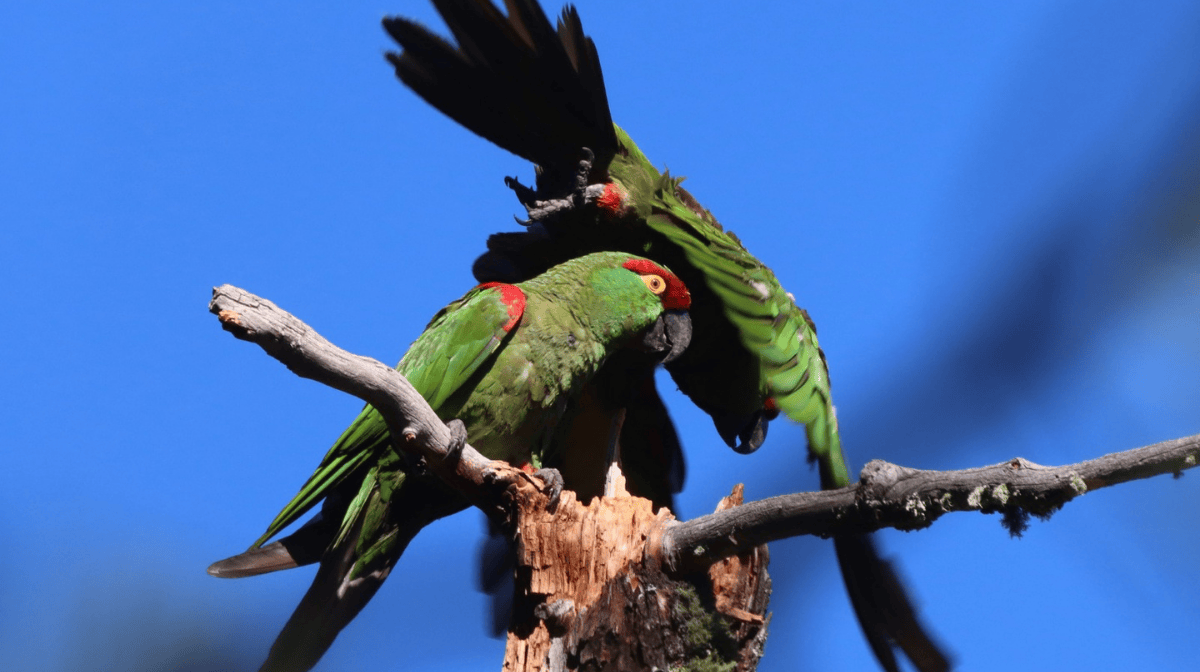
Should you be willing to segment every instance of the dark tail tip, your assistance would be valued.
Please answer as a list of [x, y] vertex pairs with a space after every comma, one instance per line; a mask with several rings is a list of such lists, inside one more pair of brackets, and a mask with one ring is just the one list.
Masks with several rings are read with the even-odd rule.
[[834, 542], [839, 564], [854, 610], [865, 635], [882, 667], [889, 672], [899, 672], [894, 649], [899, 648], [920, 672], [947, 672], [953, 663], [921, 625], [917, 610], [908, 595], [903, 583], [889, 562], [880, 557], [871, 536], [863, 534], [835, 536]]

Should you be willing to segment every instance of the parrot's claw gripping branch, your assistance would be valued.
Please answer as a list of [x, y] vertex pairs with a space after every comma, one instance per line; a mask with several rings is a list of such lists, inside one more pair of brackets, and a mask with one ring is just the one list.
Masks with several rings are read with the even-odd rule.
[[468, 437], [466, 426], [460, 419], [455, 418], [446, 422], [446, 426], [450, 430], [451, 436], [451, 440], [447, 450], [447, 459], [452, 460], [457, 460], [460, 458]]
[[546, 467], [538, 470], [532, 475], [541, 479], [544, 484], [543, 492], [547, 495], [548, 499], [547, 509], [552, 511], [556, 508], [565, 487], [565, 481], [558, 469]]
[[399, 449], [424, 462], [428, 468], [486, 512], [495, 512], [495, 492], [521, 480], [521, 471], [502, 462], [492, 462], [466, 443], [465, 426], [454, 420], [444, 424], [425, 400], [398, 371], [376, 360], [346, 352], [328, 341], [300, 320], [271, 302], [231, 285], [215, 287], [209, 310], [218, 317], [223, 327], [237, 338], [255, 343], [297, 375], [314, 380], [355, 396], [375, 407], [386, 420]]

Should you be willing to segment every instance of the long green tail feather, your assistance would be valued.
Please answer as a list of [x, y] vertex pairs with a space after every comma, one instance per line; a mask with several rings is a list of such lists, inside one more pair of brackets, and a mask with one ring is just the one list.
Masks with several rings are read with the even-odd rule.
[[388, 445], [388, 436], [385, 422], [374, 408], [367, 406], [327, 453], [320, 467], [308, 479], [294, 498], [285, 506], [251, 548], [259, 547], [298, 519], [320, 502], [332, 488], [348, 475], [377, 458]]

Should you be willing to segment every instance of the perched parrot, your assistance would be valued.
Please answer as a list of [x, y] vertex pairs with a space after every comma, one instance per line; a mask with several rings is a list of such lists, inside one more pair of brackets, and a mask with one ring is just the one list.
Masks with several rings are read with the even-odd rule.
[[[557, 469], [560, 482], [586, 498], [601, 493], [614, 431], [622, 431], [621, 417], [639, 418], [643, 404], [653, 411], [657, 396], [647, 400], [639, 371], [680, 356], [690, 340], [689, 292], [680, 279], [657, 263], [622, 252], [603, 252], [567, 261], [521, 284], [483, 283], [436, 314], [396, 367], [458, 436], [490, 458]], [[314, 582], [273, 645], [262, 670], [304, 671], [312, 667], [388, 576], [407, 544], [425, 525], [467, 507], [465, 500], [434, 476], [413, 469], [413, 461], [395, 450], [383, 419], [369, 404], [334, 444], [311, 477], [247, 552], [213, 564], [208, 572], [217, 577], [240, 578], [321, 561]], [[669, 459], [642, 471], [642, 482], [630, 479], [630, 490], [644, 487], [642, 495], [668, 503], [674, 471]], [[291, 536], [266, 546], [262, 545], [324, 499], [321, 512]], [[643, 449], [634, 440], [625, 454]]]
[[[780, 412], [805, 425], [811, 460], [818, 462], [822, 488], [846, 487], [850, 480], [841, 447], [824, 354], [819, 347], [814, 324], [768, 269], [667, 173], [660, 173], [626, 134], [612, 122], [598, 55], [592, 39], [584, 34], [577, 11], [568, 5], [554, 29], [536, 0], [505, 0], [507, 16], [488, 0], [432, 0], [457, 42], [457, 46], [404, 17], [385, 17], [383, 27], [404, 50], [385, 55], [401, 81], [434, 107], [485, 139], [537, 165], [536, 190], [507, 179], [529, 214], [526, 231], [494, 234], [473, 269], [478, 281], [518, 282], [566, 259], [600, 250], [620, 250], [642, 255], [675, 269], [692, 292], [693, 340], [686, 353], [666, 365], [678, 387], [712, 418], [721, 437], [739, 452], [753, 452], [765, 439], [768, 422]], [[876, 656], [886, 671], [898, 670], [894, 649], [899, 646], [922, 672], [948, 670], [949, 662], [922, 629], [902, 584], [866, 535], [841, 535], [834, 540], [841, 570], [858, 619]]]

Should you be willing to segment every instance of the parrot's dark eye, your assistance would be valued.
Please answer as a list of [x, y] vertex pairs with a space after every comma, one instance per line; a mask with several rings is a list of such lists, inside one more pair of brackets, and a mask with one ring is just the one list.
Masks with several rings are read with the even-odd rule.
[[650, 274], [640, 276], [642, 280], [650, 290], [650, 291], [656, 295], [661, 295], [666, 291], [667, 285], [666, 281], [661, 276]]

